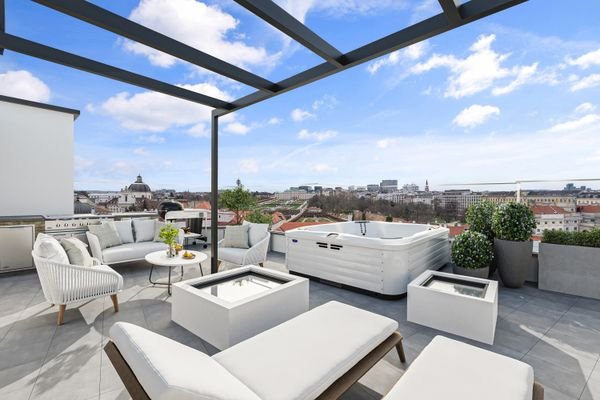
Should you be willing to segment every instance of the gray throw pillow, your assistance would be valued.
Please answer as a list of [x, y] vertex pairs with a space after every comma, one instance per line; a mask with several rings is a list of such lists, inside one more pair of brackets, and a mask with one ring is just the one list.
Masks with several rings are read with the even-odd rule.
[[106, 223], [112, 224], [116, 229], [123, 244], [128, 243], [133, 243], [134, 241], [132, 223], [130, 219], [125, 220], [117, 221], [110, 221]]
[[80, 240], [76, 238], [65, 238], [60, 241], [61, 246], [65, 249], [69, 260], [69, 264], [74, 265], [89, 267], [93, 266], [93, 262], [92, 258], [87, 249], [87, 245]]
[[88, 230], [93, 234], [97, 236], [100, 243], [101, 248], [103, 249], [120, 245], [123, 244], [121, 240], [116, 229], [113, 224], [102, 224], [100, 225], [89, 225]]
[[231, 226], [226, 226], [224, 236], [223, 247], [239, 248], [248, 249], [249, 247], [249, 225], [235, 225]]
[[134, 219], [133, 223], [135, 234], [135, 239], [136, 243], [139, 242], [149, 242], [154, 240], [155, 234], [155, 226], [156, 220], [146, 219]]
[[157, 221], [155, 223], [155, 230], [154, 239], [152, 239], [156, 242], [160, 242], [164, 241], [160, 238], [160, 230], [167, 225], [165, 222]]
[[244, 224], [249, 226], [249, 243], [250, 247], [252, 247], [265, 238], [267, 234], [269, 226], [268, 224], [264, 224], [250, 223], [245, 221]]

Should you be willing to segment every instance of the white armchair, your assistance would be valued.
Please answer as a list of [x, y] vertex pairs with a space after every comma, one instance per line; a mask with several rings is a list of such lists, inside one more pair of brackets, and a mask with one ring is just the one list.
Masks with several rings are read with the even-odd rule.
[[100, 261], [95, 258], [93, 267], [87, 267], [58, 263], [39, 256], [32, 252], [33, 257], [41, 284], [43, 293], [47, 301], [53, 305], [58, 303], [59, 309], [57, 324], [62, 325], [67, 304], [88, 300], [104, 296], [110, 296], [116, 313], [119, 309], [117, 295], [123, 288], [123, 277], [107, 265], [101, 265]]
[[223, 261], [231, 263], [236, 265], [243, 266], [252, 264], [256, 265], [265, 266], [262, 264], [266, 261], [270, 237], [270, 233], [266, 232], [264, 237], [258, 241], [248, 249], [239, 248], [223, 247], [222, 246], [224, 239], [219, 242], [219, 251], [218, 256], [219, 260], [219, 264]]

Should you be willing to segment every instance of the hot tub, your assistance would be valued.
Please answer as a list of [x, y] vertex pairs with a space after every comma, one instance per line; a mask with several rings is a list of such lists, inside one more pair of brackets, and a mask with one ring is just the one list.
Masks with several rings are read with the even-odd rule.
[[450, 248], [447, 228], [432, 225], [362, 221], [318, 225], [299, 228], [286, 232], [286, 265], [290, 272], [372, 292], [384, 296], [400, 296], [407, 292], [408, 283], [428, 269], [438, 270], [450, 261]]

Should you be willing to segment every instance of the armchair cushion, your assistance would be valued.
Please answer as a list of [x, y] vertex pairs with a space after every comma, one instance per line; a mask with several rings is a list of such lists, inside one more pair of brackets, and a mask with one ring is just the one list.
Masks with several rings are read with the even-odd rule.
[[69, 264], [81, 266], [90, 267], [94, 264], [93, 260], [87, 249], [87, 245], [80, 240], [76, 238], [65, 238], [60, 241], [61, 246], [63, 247], [67, 254], [69, 260]]
[[243, 265], [245, 256], [248, 250], [247, 249], [227, 247], [220, 247], [219, 250], [219, 259], [234, 264], [239, 265]]
[[88, 228], [91, 233], [97, 236], [102, 250], [104, 249], [122, 244], [121, 239], [114, 224], [105, 224], [93, 225], [89, 225]]
[[102, 250], [98, 237], [92, 233], [88, 231], [86, 235], [92, 255], [93, 257], [97, 259], [101, 262], [103, 262]]
[[69, 259], [67, 254], [64, 249], [57, 240], [53, 237], [49, 235], [43, 233], [39, 233], [36, 239], [34, 246], [34, 252], [37, 256], [48, 260], [54, 262], [64, 264], [69, 264]]
[[115, 227], [123, 244], [128, 243], [133, 243], [134, 241], [132, 224], [132, 220], [122, 220], [120, 221], [110, 221], [107, 223], [113, 224]]
[[268, 224], [264, 224], [250, 223], [245, 221], [244, 224], [249, 226], [249, 243], [250, 247], [253, 247], [263, 239], [264, 239], [267, 234], [269, 226]]
[[222, 400], [260, 400], [258, 396], [208, 355], [153, 332], [129, 323], [116, 322], [110, 330], [110, 337], [150, 398], [157, 400]]
[[249, 249], [249, 225], [235, 225], [233, 226], [226, 226], [225, 231], [222, 247], [236, 248], [241, 249]]
[[134, 219], [133, 224], [135, 232], [135, 243], [142, 242], [154, 241], [156, 220], [142, 220]]

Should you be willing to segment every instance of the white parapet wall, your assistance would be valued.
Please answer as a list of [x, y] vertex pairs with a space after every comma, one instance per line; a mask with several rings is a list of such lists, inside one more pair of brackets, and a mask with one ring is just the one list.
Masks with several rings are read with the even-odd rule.
[[0, 185], [2, 192], [0, 199], [0, 216], [48, 215], [52, 216], [73, 214], [74, 164], [73, 148], [74, 120], [80, 112], [72, 110], [0, 96]]

